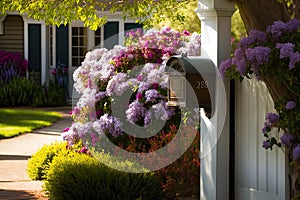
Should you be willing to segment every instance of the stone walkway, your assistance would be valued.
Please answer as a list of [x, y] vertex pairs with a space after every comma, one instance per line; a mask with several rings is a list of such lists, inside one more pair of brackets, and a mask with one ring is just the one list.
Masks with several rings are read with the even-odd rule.
[[52, 108], [41, 108], [42, 110], [49, 111], [54, 111], [62, 113], [63, 116], [64, 117], [57, 122], [52, 124], [52, 126], [43, 128], [26, 134], [9, 139], [0, 140], [0, 200], [10, 200], [14, 199], [23, 200], [47, 199], [42, 192], [42, 182], [38, 181], [33, 181], [28, 178], [26, 171], [28, 159], [33, 154], [42, 146], [53, 142], [57, 140], [61, 140], [61, 133], [64, 128], [70, 126], [72, 122], [72, 120], [69, 114], [71, 107], [54, 107]]

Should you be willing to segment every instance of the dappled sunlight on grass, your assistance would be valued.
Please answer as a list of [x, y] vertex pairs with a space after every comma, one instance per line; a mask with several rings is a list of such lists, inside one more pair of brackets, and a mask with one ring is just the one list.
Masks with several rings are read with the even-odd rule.
[[38, 110], [31, 110], [11, 109], [7, 109], [1, 108], [0, 111], [0, 139], [12, 137], [23, 133], [30, 132], [35, 129], [50, 125], [54, 122], [61, 118], [61, 114], [54, 112], [50, 112]]

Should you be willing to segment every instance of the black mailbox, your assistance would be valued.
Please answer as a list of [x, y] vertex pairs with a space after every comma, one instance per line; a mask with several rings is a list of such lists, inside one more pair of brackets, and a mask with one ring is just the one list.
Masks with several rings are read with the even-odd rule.
[[181, 56], [174, 56], [170, 58], [167, 62], [166, 66], [166, 71], [169, 76], [169, 84], [168, 105], [170, 106], [193, 107], [206, 108], [204, 109], [212, 111], [212, 105], [214, 104], [216, 71], [216, 68], [214, 64], [210, 59], [199, 56], [194, 56], [188, 57], [183, 55]]

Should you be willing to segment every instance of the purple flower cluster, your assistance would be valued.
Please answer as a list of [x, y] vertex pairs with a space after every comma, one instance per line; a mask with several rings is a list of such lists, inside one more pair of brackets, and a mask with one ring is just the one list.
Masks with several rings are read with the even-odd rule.
[[28, 61], [24, 59], [23, 58], [21, 54], [17, 53], [11, 53], [4, 50], [0, 50], [0, 81], [1, 81], [5, 83], [9, 82], [12, 78], [17, 77], [25, 77], [27, 69], [28, 69]]
[[130, 123], [134, 124], [138, 122], [140, 120], [144, 118], [147, 110], [144, 106], [143, 104], [136, 100], [137, 101], [133, 101], [129, 106], [128, 110], [126, 110], [127, 119]]
[[159, 92], [158, 91], [154, 89], [149, 89], [151, 90], [147, 90], [145, 93], [146, 103], [151, 102], [149, 103], [153, 103], [157, 101], [157, 99], [161, 98], [161, 96]]
[[250, 48], [246, 49], [246, 57], [251, 66], [253, 70], [257, 75], [259, 74], [259, 70], [260, 66], [261, 66], [267, 63], [269, 60], [271, 50], [269, 47], [257, 46], [258, 47]]
[[280, 138], [282, 144], [286, 146], [290, 146], [292, 141], [294, 138], [291, 134], [287, 133], [283, 134]]
[[226, 71], [231, 68], [232, 64], [232, 60], [231, 59], [227, 59], [227, 60], [222, 61], [220, 65], [219, 72], [220, 70], [220, 74], [223, 80], [225, 77]]
[[110, 134], [115, 137], [116, 137], [122, 134], [122, 130], [121, 127], [122, 125], [120, 121], [116, 118], [107, 114], [103, 114], [105, 115], [101, 116], [99, 120], [94, 121], [93, 126], [94, 129], [99, 135], [104, 134]]
[[297, 31], [297, 30], [300, 26], [300, 21], [294, 18], [289, 21], [290, 22], [285, 23], [281, 21], [277, 21], [272, 24], [272, 25], [268, 27], [266, 31], [272, 35], [272, 38], [277, 39], [285, 34], [287, 34], [287, 35], [293, 32]]
[[295, 44], [289, 43], [283, 43], [285, 44], [278, 43], [276, 46], [276, 48], [280, 50], [280, 56], [278, 56], [282, 59], [285, 58], [289, 58], [290, 62], [289, 63], [289, 68], [290, 70], [294, 68], [296, 63], [300, 61], [300, 55], [298, 51], [294, 52]]
[[[300, 159], [300, 144], [298, 144], [297, 137], [298, 131], [297, 127], [299, 123], [297, 117], [297, 113], [296, 106], [297, 108], [297, 103], [293, 101], [287, 101], [286, 105], [282, 103], [277, 103], [275, 107], [279, 114], [275, 113], [268, 113], [266, 117], [266, 121], [262, 129], [262, 132], [267, 139], [267, 140], [263, 142], [263, 148], [268, 149], [272, 149], [272, 146], [275, 145], [286, 148], [292, 151], [292, 156], [294, 160]], [[280, 136], [280, 143], [277, 137], [271, 137], [271, 134], [267, 134], [273, 129], [271, 128], [278, 128], [278, 130], [281, 130], [285, 133]]]
[[262, 147], [266, 149], [268, 149], [272, 146], [271, 145], [270, 141], [263, 141], [263, 143]]
[[297, 144], [294, 148], [292, 152], [292, 156], [294, 160], [299, 160], [300, 158], [300, 144]]
[[267, 123], [270, 125], [275, 125], [279, 122], [280, 116], [278, 114], [274, 113], [268, 113], [266, 117]]
[[255, 30], [251, 30], [249, 36], [247, 37], [242, 38], [238, 45], [238, 48], [245, 49], [247, 49], [250, 45], [257, 44], [265, 43], [267, 40], [267, 36], [265, 32], [263, 32]]
[[285, 109], [290, 110], [294, 109], [296, 107], [296, 103], [293, 101], [288, 101], [285, 106]]
[[249, 77], [248, 75], [254, 72], [258, 80], [261, 80], [262, 76], [269, 76], [273, 77], [277, 72], [276, 68], [282, 68], [279, 73], [285, 72], [290, 73], [287, 71], [294, 69], [300, 62], [300, 53], [296, 50], [299, 49], [296, 35], [299, 33], [297, 31], [300, 26], [300, 20], [292, 19], [286, 23], [281, 21], [277, 21], [266, 29], [266, 32], [264, 32], [253, 30], [250, 32], [249, 36], [245, 37], [239, 42], [231, 60], [222, 63], [220, 67], [220, 73], [223, 78], [226, 75], [232, 78], [236, 78], [236, 72], [238, 72], [241, 77]]

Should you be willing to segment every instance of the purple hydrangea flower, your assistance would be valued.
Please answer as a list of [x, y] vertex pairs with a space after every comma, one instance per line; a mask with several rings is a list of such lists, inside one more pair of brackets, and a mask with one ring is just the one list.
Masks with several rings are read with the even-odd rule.
[[94, 130], [100, 135], [104, 133], [109, 133], [113, 136], [116, 137], [122, 134], [122, 130], [121, 127], [122, 125], [120, 121], [116, 118], [107, 114], [104, 114], [104, 115], [100, 117], [100, 119], [94, 122], [93, 125]]
[[287, 31], [293, 32], [294, 31], [298, 29], [300, 25], [300, 21], [295, 18], [291, 19], [290, 21], [286, 23], [287, 27]]
[[239, 48], [235, 51], [234, 56], [232, 60], [232, 64], [235, 65], [237, 70], [242, 76], [246, 74], [245, 73], [247, 69], [247, 65], [246, 60], [244, 55], [244, 51], [240, 48]]
[[271, 144], [270, 145], [270, 141], [263, 141], [263, 143], [262, 147], [266, 149], [270, 148]]
[[268, 123], [266, 122], [265, 122], [263, 127], [262, 130], [263, 135], [264, 134], [268, 133], [268, 129], [270, 129], [270, 127]]
[[286, 133], [284, 134], [283, 134], [280, 138], [282, 144], [286, 146], [288, 146], [292, 143], [291, 142], [294, 138], [291, 134], [287, 133]]
[[278, 114], [274, 113], [268, 113], [266, 117], [267, 122], [271, 125], [273, 125], [277, 124], [280, 118]]
[[137, 101], [133, 101], [129, 106], [129, 107], [126, 111], [127, 119], [130, 123], [134, 124], [144, 117], [146, 112], [146, 109], [143, 104]]
[[144, 126], [148, 126], [151, 122], [152, 118], [152, 115], [150, 110], [147, 110], [145, 114], [144, 121]]
[[290, 110], [294, 109], [296, 107], [296, 103], [293, 101], [288, 101], [286, 105], [285, 104], [285, 109]]
[[287, 43], [281, 44], [283, 43], [278, 43], [276, 46], [277, 49], [280, 49], [280, 56], [279, 56], [281, 59], [289, 57], [294, 53], [294, 49], [295, 45], [291, 43]]
[[147, 90], [145, 93], [146, 101], [147, 104], [149, 102], [154, 103], [160, 96], [159, 92], [158, 91], [154, 89], [149, 89], [151, 90]]
[[267, 28], [267, 32], [272, 34], [272, 37], [276, 39], [281, 36], [282, 32], [282, 31], [286, 30], [287, 26], [285, 25], [287, 24], [281, 21], [275, 21], [273, 24], [268, 27]]
[[298, 160], [300, 157], [300, 146], [298, 143], [294, 148], [292, 152], [292, 156], [294, 160]]
[[289, 69], [292, 70], [294, 68], [296, 63], [300, 61], [300, 55], [298, 51], [290, 55]]
[[267, 38], [267, 37], [266, 33], [261, 31], [255, 30], [251, 30], [249, 35], [248, 38], [248, 45], [251, 44], [256, 43], [254, 42], [258, 43], [262, 43], [266, 42]]
[[251, 30], [249, 36], [247, 37], [242, 38], [238, 45], [239, 48], [245, 49], [250, 45], [256, 43], [262, 43], [266, 42], [267, 38], [266, 33], [264, 32], [259, 31], [255, 30]]
[[269, 57], [271, 50], [269, 47], [257, 46], [258, 47], [250, 48], [246, 49], [246, 57], [251, 63], [255, 63], [256, 64], [261, 65], [268, 62], [269, 58]]
[[232, 67], [232, 61], [231, 59], [227, 59], [223, 61], [222, 61], [220, 65], [219, 71], [222, 78], [223, 80], [225, 77], [226, 71], [230, 68]]

